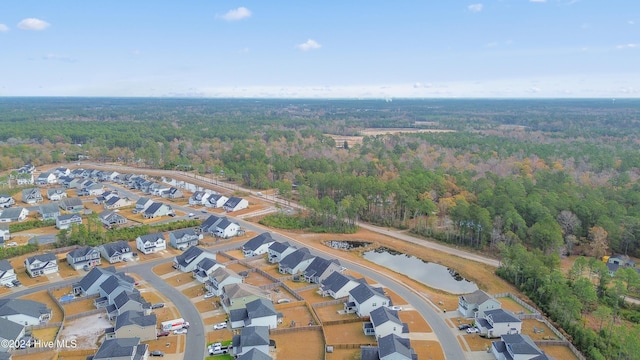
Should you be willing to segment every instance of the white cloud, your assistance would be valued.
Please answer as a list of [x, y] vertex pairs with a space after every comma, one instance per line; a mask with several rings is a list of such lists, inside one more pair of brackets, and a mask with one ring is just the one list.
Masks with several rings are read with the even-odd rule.
[[529, 0], [530, 2], [539, 3], [544, 3], [547, 1], [545, 0]]
[[0, 23], [0, 32], [7, 32], [9, 29], [7, 25]]
[[303, 51], [307, 51], [321, 48], [321, 44], [312, 39], [308, 39], [307, 41], [303, 43], [296, 46], [299, 50]]
[[479, 12], [483, 10], [483, 4], [479, 3], [477, 4], [472, 4], [467, 7], [467, 9], [471, 12]]
[[616, 46], [617, 49], [631, 49], [639, 47], [640, 45], [635, 43], [627, 43], [629, 44], [624, 44]]
[[247, 18], [249, 18], [252, 14], [250, 10], [244, 7], [238, 7], [240, 8], [230, 10], [225, 14], [219, 17], [227, 21], [236, 21], [241, 20]]
[[627, 24], [632, 25], [636, 24], [635, 23], [635, 21], [631, 20], [627, 21]]
[[47, 22], [36, 18], [28, 18], [24, 19], [18, 23], [18, 28], [25, 30], [33, 30], [38, 31], [43, 30], [49, 27], [51, 25]]

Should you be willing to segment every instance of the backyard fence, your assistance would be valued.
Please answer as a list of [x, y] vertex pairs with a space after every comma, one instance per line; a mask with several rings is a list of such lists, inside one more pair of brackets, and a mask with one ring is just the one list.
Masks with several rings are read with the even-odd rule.
[[294, 327], [284, 328], [271, 329], [269, 334], [283, 334], [295, 332], [310, 331], [322, 331], [322, 326], [318, 325], [313, 325], [309, 326]]
[[337, 320], [326, 321], [322, 323], [324, 326], [335, 325], [339, 325], [353, 323], [364, 322], [369, 321], [368, 317], [364, 317], [366, 318], [353, 318]]
[[347, 299], [346, 297], [342, 298], [318, 303], [313, 304], [312, 306], [315, 308], [330, 306], [334, 305], [341, 304], [345, 303]]

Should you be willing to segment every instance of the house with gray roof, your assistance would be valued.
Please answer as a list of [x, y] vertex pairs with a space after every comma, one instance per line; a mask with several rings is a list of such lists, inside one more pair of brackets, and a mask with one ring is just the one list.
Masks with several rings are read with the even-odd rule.
[[213, 236], [223, 238], [229, 238], [237, 235], [240, 229], [239, 224], [232, 222], [228, 218], [224, 217], [218, 217], [212, 214], [203, 224], [200, 228], [202, 230], [206, 228], [204, 232], [208, 233]]
[[122, 198], [118, 196], [112, 196], [105, 200], [103, 204], [104, 209], [111, 210], [113, 210], [131, 205], [131, 201], [130, 201], [126, 198]]
[[297, 249], [295, 246], [291, 246], [288, 242], [280, 242], [276, 241], [270, 245], [268, 249], [268, 261], [271, 263], [278, 263], [285, 257]]
[[183, 198], [184, 196], [183, 192], [178, 188], [174, 187], [172, 187], [167, 190], [162, 191], [161, 196], [164, 198], [174, 199]]
[[[19, 344], [18, 340], [22, 339], [25, 334], [25, 326], [21, 324], [8, 320], [4, 318], [0, 317], [0, 354], [6, 354], [11, 351], [15, 349], [17, 344]], [[10, 354], [8, 357], [4, 356], [4, 358], [10, 358]], [[0, 355], [0, 359], [2, 359], [3, 355]]]
[[305, 280], [310, 283], [320, 283], [330, 275], [334, 272], [341, 271], [342, 268], [339, 261], [336, 259], [327, 260], [327, 259], [320, 257], [316, 257], [307, 267], [304, 272]]
[[59, 201], [67, 197], [67, 194], [65, 189], [61, 188], [51, 188], [46, 190], [47, 196], [48, 199], [52, 201]]
[[4, 209], [0, 211], [0, 222], [8, 223], [9, 222], [20, 222], [25, 220], [30, 212], [26, 208], [22, 207], [18, 207], [16, 208], [10, 208]]
[[32, 256], [25, 259], [24, 263], [26, 271], [32, 278], [34, 277], [43, 276], [48, 274], [57, 273], [59, 269], [58, 270], [57, 258], [55, 254], [51, 253], [45, 253]]
[[131, 260], [133, 256], [132, 250], [127, 241], [122, 240], [118, 241], [101, 245], [98, 248], [102, 256], [106, 260], [111, 264], [124, 261], [126, 262]]
[[197, 234], [194, 229], [188, 228], [186, 229], [176, 230], [169, 233], [169, 244], [173, 247], [180, 250], [184, 250], [192, 246], [196, 246], [201, 238], [201, 235]]
[[266, 354], [259, 350], [254, 348], [244, 353], [236, 358], [236, 360], [272, 360], [272, 357]]
[[264, 254], [268, 252], [269, 246], [275, 242], [270, 233], [269, 232], [265, 232], [258, 235], [248, 241], [242, 246], [243, 254], [246, 257], [256, 256]]
[[9, 284], [13, 281], [17, 279], [15, 271], [13, 267], [8, 260], [3, 259], [1, 260], [0, 261], [0, 286], [6, 286], [4, 285]]
[[44, 172], [39, 174], [35, 181], [36, 185], [43, 185], [54, 184], [58, 181], [56, 175], [50, 172]]
[[100, 293], [102, 283], [112, 276], [114, 276], [121, 282], [129, 283], [126, 289], [133, 289], [134, 283], [134, 279], [121, 272], [116, 272], [115, 267], [111, 266], [109, 267], [95, 267], [88, 272], [80, 281], [72, 285], [72, 290], [75, 295], [84, 295], [88, 296], [95, 295]]
[[78, 225], [82, 224], [82, 218], [79, 214], [75, 213], [71, 214], [63, 214], [59, 215], [56, 219], [56, 228], [60, 230], [72, 228], [72, 225]]
[[321, 282], [320, 289], [322, 296], [330, 296], [336, 299], [345, 297], [349, 296], [349, 292], [356, 287], [361, 283], [366, 283], [365, 278], [357, 279], [352, 276], [344, 274], [339, 272], [334, 272]]
[[231, 197], [224, 203], [223, 208], [226, 212], [232, 212], [242, 210], [248, 208], [249, 204], [247, 200], [239, 197]]
[[272, 301], [264, 298], [259, 298], [246, 303], [245, 306], [230, 310], [229, 315], [229, 323], [233, 329], [252, 326], [266, 326], [270, 329], [273, 329], [277, 327], [278, 313], [276, 312]]
[[174, 267], [179, 270], [185, 272], [191, 272], [196, 269], [199, 262], [206, 258], [211, 259], [215, 261], [216, 257], [216, 254], [206, 251], [196, 246], [194, 246], [189, 248], [181, 254], [174, 258]]
[[53, 220], [57, 218], [61, 213], [60, 209], [57, 203], [46, 203], [48, 204], [43, 204], [39, 206], [39, 212], [42, 218], [42, 220]]
[[143, 360], [148, 358], [148, 344], [140, 344], [140, 338], [133, 338], [124, 338], [108, 339], [103, 342], [95, 355], [86, 358], [88, 360]]
[[195, 277], [197, 281], [201, 283], [205, 283], [208, 279], [209, 275], [216, 269], [224, 266], [216, 261], [215, 259], [209, 258], [204, 258], [196, 264], [196, 268], [193, 271]]
[[503, 336], [501, 335], [514, 334], [519, 334], [522, 330], [522, 321], [514, 314], [508, 310], [500, 309], [496, 309], [492, 310], [486, 310], [483, 316], [474, 318], [476, 326], [479, 330], [479, 334], [489, 338], [495, 338]]
[[10, 235], [10, 229], [8, 224], [6, 224], [0, 223], [0, 246], [4, 246], [4, 243], [9, 240], [10, 240], [11, 236]]
[[243, 283], [235, 283], [233, 284], [225, 285], [223, 288], [223, 293], [221, 297], [221, 302], [225, 311], [228, 313], [233, 309], [244, 308], [248, 302], [261, 298], [271, 300], [271, 294], [267, 291], [255, 286]]
[[140, 197], [137, 201], [135, 205], [135, 209], [132, 210], [133, 213], [144, 213], [145, 210], [154, 203], [150, 198], [144, 197]]
[[195, 191], [189, 199], [188, 201], [189, 205], [190, 205], [194, 206], [205, 205], [206, 202], [210, 194], [204, 191]]
[[379, 307], [371, 311], [370, 316], [370, 322], [363, 322], [363, 330], [366, 335], [372, 335], [377, 337], [375, 338], [380, 338], [390, 334], [394, 334], [401, 337], [408, 338], [409, 334], [408, 325], [400, 320], [397, 310], [393, 310], [387, 307]]
[[243, 282], [243, 277], [234, 271], [224, 267], [217, 267], [214, 271], [210, 273], [208, 278], [205, 282], [205, 287], [209, 293], [211, 293], [217, 296], [221, 296], [223, 292], [223, 287], [227, 285], [234, 284], [238, 284]]
[[21, 195], [22, 193], [22, 202], [29, 204], [35, 204], [43, 201], [42, 191], [38, 188], [30, 188], [22, 190]]
[[204, 205], [209, 208], [221, 208], [229, 199], [229, 198], [223, 195], [219, 194], [212, 194], [210, 195], [209, 195]]
[[15, 204], [15, 200], [12, 196], [5, 194], [0, 194], [0, 208], [7, 208]]
[[464, 318], [482, 317], [484, 315], [484, 311], [501, 308], [501, 303], [492, 296], [483, 291], [478, 289], [472, 293], [459, 296], [458, 311]]
[[163, 233], [155, 233], [151, 234], [142, 235], [136, 238], [136, 246], [139, 251], [145, 254], [150, 254], [166, 250], [166, 242]]
[[366, 346], [361, 347], [361, 353], [360, 360], [417, 360], [418, 358], [416, 352], [411, 348], [410, 339], [400, 337], [394, 334], [391, 334], [378, 339], [378, 347]]
[[45, 304], [33, 300], [17, 299], [8, 299], [0, 299], [0, 317], [26, 326], [33, 325], [39, 325], [48, 322], [51, 317], [52, 310], [48, 308]]
[[238, 357], [254, 349], [262, 352], [265, 354], [269, 354], [269, 328], [266, 326], [257, 326], [253, 327], [246, 327], [241, 329], [239, 335], [234, 335], [232, 341], [233, 356]]
[[97, 248], [89, 246], [84, 246], [73, 250], [67, 253], [66, 259], [68, 264], [75, 270], [79, 270], [84, 268], [85, 266], [89, 267], [93, 267], [101, 265], [101, 256], [99, 251]]
[[379, 307], [383, 307], [391, 305], [391, 300], [386, 296], [381, 288], [374, 287], [366, 283], [361, 283], [357, 286], [349, 291], [349, 297], [348, 301], [344, 306], [346, 312], [350, 313], [354, 312], [361, 317], [369, 316], [371, 311]]
[[315, 256], [311, 254], [308, 248], [300, 248], [291, 253], [282, 259], [279, 264], [279, 272], [283, 274], [294, 274], [303, 273], [315, 258]]
[[73, 212], [80, 212], [84, 210], [84, 206], [80, 198], [74, 197], [72, 198], [67, 198], [62, 200], [59, 204], [60, 208], [64, 211]]
[[150, 219], [158, 217], [166, 216], [170, 214], [175, 214], [171, 206], [160, 202], [153, 202], [143, 213], [143, 217], [146, 219]]
[[501, 336], [501, 340], [492, 342], [492, 345], [490, 350], [497, 360], [509, 360], [513, 359], [524, 360], [552, 360], [552, 358], [546, 355], [534, 342], [529, 336], [521, 334], [508, 334]]
[[146, 315], [141, 311], [127, 310], [116, 317], [114, 327], [105, 330], [106, 339], [137, 337], [142, 341], [149, 341], [157, 339], [157, 316], [153, 313]]
[[126, 223], [127, 221], [126, 217], [123, 216], [114, 211], [110, 210], [105, 210], [98, 215], [98, 217], [103, 224], [104, 225], [108, 227], [116, 225], [121, 225]]
[[145, 300], [137, 290], [131, 292], [127, 291], [122, 292], [117, 296], [116, 296], [111, 304], [106, 307], [106, 309], [108, 316], [111, 320], [127, 311], [139, 311], [147, 315], [151, 313], [151, 304]]

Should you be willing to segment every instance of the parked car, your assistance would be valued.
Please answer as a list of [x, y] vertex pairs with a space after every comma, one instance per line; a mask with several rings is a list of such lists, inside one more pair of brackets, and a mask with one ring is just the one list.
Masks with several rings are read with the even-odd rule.
[[15, 286], [20, 286], [22, 285], [20, 281], [16, 279], [14, 281], [13, 279], [11, 283]]
[[186, 328], [181, 328], [183, 329], [178, 329], [173, 332], [175, 335], [182, 334], [186, 334], [188, 333], [188, 329]]
[[467, 333], [471, 334], [474, 333], [479, 333], [479, 329], [474, 327], [470, 327], [466, 329]]
[[170, 331], [161, 331], [157, 333], [157, 337], [161, 337], [170, 335]]
[[458, 329], [461, 330], [465, 330], [472, 327], [472, 325], [468, 324], [462, 324], [458, 326]]
[[14, 285], [10, 282], [8, 282], [4, 284], [5, 287], [10, 288], [14, 287]]
[[162, 308], [166, 305], [163, 303], [154, 303], [153, 305], [152, 303], [151, 309], [157, 309]]
[[215, 296], [215, 294], [211, 293], [207, 293], [204, 295], [204, 299], [207, 299]]
[[189, 212], [188, 217], [193, 217], [196, 215], [194, 213], [190, 213]]
[[86, 264], [83, 266], [83, 270], [88, 272], [89, 271], [91, 270], [91, 266], [88, 264]]
[[9, 247], [13, 247], [18, 246], [17, 242], [11, 242], [4, 244]]
[[148, 354], [151, 356], [158, 357], [162, 357], [166, 354], [162, 351], [156, 350], [154, 351], [152, 351]]
[[222, 323], [218, 323], [213, 326], [214, 330], [218, 330], [222, 329], [227, 328], [227, 323], [225, 322], [220, 322]]
[[208, 351], [209, 355], [213, 355], [226, 354], [229, 352], [229, 347], [227, 346], [222, 347], [221, 343], [215, 343], [208, 346]]
[[390, 310], [401, 311], [404, 309], [400, 306], [390, 306], [388, 307]]

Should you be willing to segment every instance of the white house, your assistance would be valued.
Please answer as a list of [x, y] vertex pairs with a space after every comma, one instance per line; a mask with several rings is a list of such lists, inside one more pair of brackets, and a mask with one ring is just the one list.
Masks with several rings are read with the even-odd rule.
[[27, 217], [29, 213], [27, 209], [22, 207], [16, 208], [9, 208], [1, 210], [0, 215], [0, 222], [17, 222], [24, 221]]
[[11, 355], [10, 351], [19, 348], [20, 340], [24, 337], [25, 333], [25, 325], [17, 323], [0, 317], [0, 342], [3, 346], [0, 346], [0, 359], [11, 359]]
[[53, 184], [57, 182], [57, 178], [54, 173], [46, 172], [42, 172], [36, 179], [36, 184], [38, 185], [42, 185]]
[[209, 274], [209, 279], [205, 283], [205, 288], [211, 293], [217, 296], [221, 296], [223, 292], [223, 287], [227, 285], [234, 284], [238, 284], [243, 282], [243, 277], [238, 274], [232, 270], [224, 267], [219, 267]]
[[267, 253], [270, 245], [274, 243], [275, 241], [269, 232], [265, 232], [260, 234], [246, 242], [242, 247], [244, 256], [248, 257], [260, 255]]
[[247, 200], [242, 198], [236, 197], [232, 197], [227, 200], [223, 206], [223, 209], [228, 212], [232, 212], [237, 211], [248, 208], [249, 204]]
[[26, 271], [32, 278], [58, 272], [58, 268], [57, 259], [56, 255], [51, 253], [45, 253], [32, 256], [25, 259], [24, 263]]
[[483, 317], [484, 311], [489, 310], [497, 309], [501, 308], [501, 303], [493, 297], [481, 290], [476, 290], [475, 292], [459, 296], [459, 302], [458, 311], [464, 318]]
[[12, 196], [5, 194], [0, 194], [0, 208], [7, 208], [15, 204], [15, 200]]
[[13, 281], [17, 279], [16, 276], [15, 271], [13, 267], [9, 262], [8, 260], [2, 259], [4, 260], [0, 260], [0, 285], [2, 286], [6, 286], [4, 285], [9, 284]]
[[206, 258], [216, 261], [216, 254], [206, 251], [196, 246], [194, 246], [189, 248], [181, 254], [174, 258], [174, 267], [179, 270], [185, 272], [192, 272], [197, 266], [199, 262]]
[[48, 204], [43, 204], [39, 206], [39, 212], [43, 220], [52, 220], [57, 218], [61, 213], [59, 206], [55, 203], [46, 203]]
[[381, 288], [375, 288], [366, 283], [361, 283], [350, 291], [349, 292], [349, 297], [348, 301], [345, 305], [345, 311], [349, 313], [354, 312], [361, 317], [369, 316], [371, 311], [377, 308], [390, 305], [390, 299], [386, 296]]
[[214, 215], [210, 215], [201, 225], [199, 229], [201, 233], [208, 233], [214, 236], [224, 238], [229, 238], [237, 235], [241, 227], [236, 223], [231, 222], [230, 220], [225, 217], [221, 217]]
[[195, 206], [204, 205], [205, 205], [208, 198], [210, 194], [204, 191], [195, 191], [189, 199], [188, 201], [189, 205]]
[[137, 201], [135, 205], [135, 209], [132, 210], [133, 213], [143, 213], [153, 202], [150, 198], [142, 197], [140, 197]]
[[245, 304], [245, 306], [237, 309], [230, 310], [229, 315], [229, 321], [232, 329], [253, 326], [265, 326], [271, 329], [275, 329], [277, 326], [277, 313], [274, 308], [273, 302], [270, 300], [262, 298], [258, 298]]
[[204, 283], [209, 279], [209, 275], [216, 269], [224, 266], [213, 259], [209, 258], [205, 258], [198, 262], [193, 272], [197, 281]]
[[518, 360], [527, 360], [531, 359], [540, 360], [551, 360], [552, 358], [546, 355], [534, 342], [529, 336], [520, 334], [501, 335], [501, 341], [496, 341], [492, 343], [491, 352], [494, 356], [496, 360], [509, 360], [513, 359]]
[[370, 322], [363, 323], [363, 328], [365, 335], [373, 335], [379, 338], [392, 334], [402, 337], [407, 338], [409, 337], [409, 332], [408, 325], [400, 320], [398, 314], [398, 310], [392, 310], [387, 307], [379, 307], [371, 311], [370, 316]]
[[40, 189], [36, 188], [28, 188], [30, 189], [25, 189], [21, 191], [22, 197], [22, 201], [25, 203], [29, 204], [33, 204], [38, 203], [43, 201], [42, 193]]
[[130, 261], [134, 255], [127, 241], [122, 240], [118, 241], [101, 245], [98, 248], [102, 256], [106, 260], [111, 264], [118, 262], [125, 261]]
[[118, 225], [125, 224], [127, 221], [126, 217], [123, 216], [114, 211], [110, 210], [106, 210], [102, 212], [101, 212], [98, 217], [103, 224], [108, 227], [114, 225]]
[[50, 320], [51, 316], [51, 310], [44, 304], [33, 300], [15, 299], [9, 299], [5, 298], [0, 300], [0, 317], [13, 322], [27, 326], [44, 324]]
[[78, 214], [61, 214], [63, 215], [59, 215], [56, 219], [56, 228], [60, 230], [65, 229], [69, 229], [73, 224], [78, 225], [82, 224], [82, 217]]
[[503, 309], [496, 309], [494, 310], [489, 310], [485, 311], [483, 317], [476, 317], [475, 322], [480, 334], [488, 338], [492, 338], [501, 337], [502, 335], [515, 334], [520, 334], [522, 329], [522, 321], [511, 312]]
[[276, 241], [270, 245], [268, 249], [268, 261], [271, 263], [278, 263], [285, 257], [296, 250], [297, 248], [291, 245], [287, 242], [278, 242]]
[[352, 276], [343, 274], [339, 272], [334, 272], [321, 282], [320, 290], [323, 296], [330, 296], [336, 299], [342, 298], [348, 296], [350, 291], [356, 287], [361, 283], [366, 282], [364, 278], [360, 279], [356, 279]]
[[171, 214], [175, 214], [171, 206], [163, 203], [158, 202], [154, 202], [144, 211], [143, 216], [146, 219], [150, 219], [158, 217], [165, 216]]
[[67, 197], [67, 194], [65, 189], [61, 188], [50, 188], [52, 189], [47, 189], [47, 198], [52, 201], [57, 201], [62, 200], [62, 199]]
[[279, 264], [279, 272], [283, 274], [294, 274], [303, 273], [315, 258], [315, 256], [310, 254], [309, 248], [300, 248], [293, 252], [288, 255], [281, 260]]
[[10, 238], [10, 229], [8, 225], [9, 224], [0, 224], [0, 246], [3, 246], [5, 242], [9, 240]]
[[105, 209], [112, 210], [124, 207], [131, 205], [131, 201], [130, 201], [126, 198], [122, 198], [118, 196], [113, 196], [111, 197], [110, 197], [104, 201], [103, 206]]
[[360, 359], [365, 360], [414, 360], [418, 359], [417, 355], [411, 346], [410, 340], [393, 334], [388, 335], [377, 339], [378, 346], [361, 346]]
[[162, 233], [153, 233], [155, 234], [140, 235], [136, 240], [136, 246], [139, 251], [145, 254], [149, 254], [158, 252], [166, 249], [166, 242]]
[[209, 208], [221, 208], [229, 199], [229, 198], [223, 195], [219, 194], [212, 194], [210, 195], [209, 195], [204, 205]]
[[140, 338], [136, 337], [132, 337], [130, 338], [118, 338], [105, 340], [100, 346], [96, 354], [91, 357], [92, 360], [128, 360], [147, 359], [149, 354], [148, 348], [149, 344], [140, 344]]

